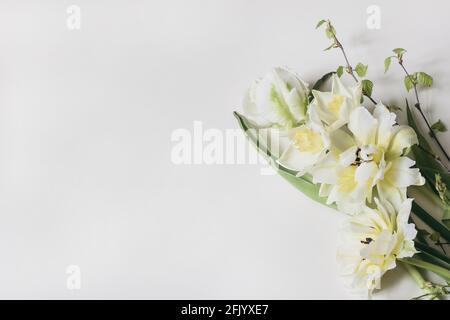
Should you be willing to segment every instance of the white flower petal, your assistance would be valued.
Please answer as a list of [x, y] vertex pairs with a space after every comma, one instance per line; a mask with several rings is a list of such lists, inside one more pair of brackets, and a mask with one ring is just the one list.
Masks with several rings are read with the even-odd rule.
[[377, 119], [378, 123], [377, 142], [377, 146], [381, 147], [386, 150], [389, 146], [391, 139], [393, 128], [396, 122], [396, 117], [395, 113], [391, 113], [382, 103], [378, 103], [373, 113], [374, 118]]
[[320, 156], [320, 152], [318, 153], [300, 152], [292, 143], [289, 147], [278, 160], [278, 163], [282, 166], [288, 169], [296, 171], [303, 172], [311, 166], [316, 163]]
[[339, 77], [335, 74], [333, 74], [332, 79], [332, 93], [344, 96], [348, 98], [352, 101], [352, 107], [355, 107], [359, 105], [361, 100], [362, 92], [362, 84], [360, 81], [356, 86], [352, 87], [349, 87], [345, 86]]
[[398, 157], [402, 154], [405, 149], [415, 144], [418, 144], [417, 136], [415, 132], [411, 127], [407, 126], [397, 126], [393, 133], [393, 137], [390, 143], [389, 148], [386, 154], [387, 158], [393, 158]]
[[355, 162], [357, 155], [356, 155], [358, 147], [354, 146], [352, 147], [351, 147], [346, 150], [339, 155], [339, 164], [344, 167], [346, 167], [350, 165], [354, 162]]
[[282, 68], [276, 68], [259, 80], [254, 82], [244, 100], [244, 109], [245, 115], [259, 127], [271, 127], [276, 126], [286, 128], [290, 128], [295, 126], [301, 121], [306, 120], [306, 109], [308, 102], [308, 98], [309, 91], [306, 84], [297, 77], [294, 73]]
[[400, 189], [385, 180], [384, 180], [377, 182], [377, 191], [379, 196], [381, 200], [391, 203], [397, 209], [406, 198], [406, 189]]
[[408, 157], [400, 157], [390, 162], [390, 167], [385, 174], [385, 179], [391, 184], [399, 188], [404, 188], [408, 187], [412, 185], [423, 185], [425, 182], [425, 180], [420, 173], [419, 169], [415, 168], [410, 168], [416, 163]]
[[[406, 224], [399, 225], [396, 223], [397, 215], [396, 209], [387, 203], [375, 199], [378, 208], [374, 209], [366, 208], [362, 214], [350, 218], [345, 223], [341, 231], [340, 244], [338, 248], [337, 258], [340, 268], [345, 279], [349, 279], [352, 287], [365, 295], [370, 295], [374, 289], [380, 288], [381, 278], [387, 271], [396, 267], [396, 258], [411, 257], [415, 252], [413, 239], [416, 232], [413, 224]], [[409, 215], [408, 207], [410, 208], [411, 200], [408, 200], [401, 206], [404, 211], [398, 220], [401, 222]]]
[[374, 144], [376, 136], [377, 130], [377, 121], [370, 113], [366, 108], [362, 107], [358, 107], [351, 113], [348, 126], [350, 130], [353, 134], [356, 140], [360, 146]]

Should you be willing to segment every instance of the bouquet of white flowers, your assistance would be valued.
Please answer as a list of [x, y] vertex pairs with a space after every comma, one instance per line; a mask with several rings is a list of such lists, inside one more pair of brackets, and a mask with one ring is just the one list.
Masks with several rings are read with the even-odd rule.
[[[433, 78], [424, 72], [408, 73], [404, 63], [405, 49], [398, 48], [384, 61], [385, 73], [389, 68], [392, 61], [396, 61], [405, 73], [404, 83], [407, 90], [414, 90], [416, 102], [411, 110], [406, 100], [406, 109], [409, 125], [400, 125], [396, 122], [398, 107], [385, 105], [372, 97], [373, 83], [365, 77], [368, 66], [360, 63], [352, 67], [333, 26], [329, 20], [321, 20], [316, 27], [324, 26], [327, 37], [333, 42], [326, 50], [334, 48], [341, 50], [345, 60], [345, 65], [319, 79], [311, 88], [293, 72], [285, 68], [276, 68], [261, 79], [254, 82], [243, 101], [244, 115], [235, 112], [236, 118], [248, 137], [274, 167], [278, 173], [310, 198], [332, 207], [348, 215], [348, 220], [342, 228], [342, 242], [338, 248], [337, 259], [342, 269], [342, 273], [352, 289], [370, 297], [374, 289], [379, 289], [381, 277], [401, 262], [425, 292], [420, 298], [438, 299], [448, 294], [450, 286], [450, 259], [444, 247], [450, 243], [450, 191], [446, 189], [450, 181], [449, 170], [416, 125], [415, 113], [419, 114], [429, 130], [429, 135], [447, 162], [449, 158], [437, 137], [437, 132], [446, 130], [441, 121], [431, 125], [423, 113], [419, 98], [418, 89], [422, 86], [432, 86]], [[430, 271], [443, 279], [441, 283], [433, 283], [425, 279], [419, 269]], [[345, 72], [355, 80], [355, 86], [347, 86], [340, 79]], [[413, 192], [424, 200], [420, 205], [409, 196]], [[331, 91], [322, 91], [323, 86], [331, 80]], [[419, 219], [424, 228], [419, 230], [416, 223]], [[433, 209], [428, 212], [422, 208], [427, 206]]]

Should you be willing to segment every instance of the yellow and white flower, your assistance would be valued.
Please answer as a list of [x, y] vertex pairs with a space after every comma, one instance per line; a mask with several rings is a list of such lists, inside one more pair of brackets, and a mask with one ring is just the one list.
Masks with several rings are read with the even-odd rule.
[[[329, 132], [324, 128], [320, 121], [317, 121], [314, 109], [308, 109], [308, 119], [305, 124], [299, 127], [288, 130], [284, 136], [288, 138], [288, 142], [284, 142], [281, 155], [278, 160], [278, 163], [287, 168], [298, 172], [299, 177], [306, 173], [314, 173], [319, 176], [319, 170], [327, 166], [331, 154], [338, 155], [342, 153], [352, 145], [353, 139], [343, 130], [339, 129]], [[332, 169], [336, 169], [336, 163], [332, 162]], [[286, 141], [286, 138], [281, 138], [282, 141]]]
[[315, 90], [311, 91], [314, 97], [310, 107], [315, 109], [319, 117], [331, 131], [340, 128], [348, 122], [350, 113], [361, 104], [362, 90], [362, 86], [360, 81], [355, 87], [348, 87], [344, 85], [338, 76], [335, 73], [332, 77], [332, 85], [331, 92], [322, 92]]
[[277, 162], [284, 167], [298, 172], [298, 176], [308, 172], [308, 170], [323, 159], [330, 147], [330, 138], [328, 134], [321, 125], [313, 121], [307, 121], [304, 125], [288, 130], [285, 135], [288, 139], [287, 147], [283, 152]]
[[308, 103], [308, 96], [309, 92], [308, 85], [299, 78], [295, 73], [283, 68], [275, 68], [264, 77], [254, 82], [247, 94], [243, 102], [245, 116], [261, 128], [275, 127], [282, 128], [292, 128], [297, 126], [306, 119], [306, 115]]
[[372, 202], [374, 192], [381, 198], [389, 201], [397, 208], [406, 198], [406, 187], [413, 185], [422, 185], [426, 182], [417, 168], [410, 168], [416, 163], [404, 155], [405, 151], [412, 145], [417, 143], [417, 137], [413, 129], [407, 126], [400, 126], [395, 124], [396, 115], [392, 113], [382, 104], [378, 104], [372, 115], [365, 107], [358, 107], [350, 114], [348, 126], [349, 132], [353, 135], [342, 135], [341, 144], [348, 147], [343, 152], [339, 152], [342, 148], [334, 148], [320, 164], [315, 167], [312, 173], [315, 183], [322, 183], [321, 196], [327, 196], [329, 204], [336, 202], [340, 210], [350, 214], [355, 214], [368, 203]]
[[337, 258], [342, 274], [352, 289], [359, 293], [370, 296], [373, 290], [380, 288], [381, 277], [388, 271], [396, 267], [396, 260], [399, 258], [412, 257], [416, 252], [413, 241], [417, 233], [414, 224], [408, 223], [412, 203], [412, 199], [405, 200], [397, 210], [388, 202], [381, 202], [375, 197], [376, 209], [367, 208], [360, 214], [349, 218], [344, 226], [340, 245], [338, 249]]

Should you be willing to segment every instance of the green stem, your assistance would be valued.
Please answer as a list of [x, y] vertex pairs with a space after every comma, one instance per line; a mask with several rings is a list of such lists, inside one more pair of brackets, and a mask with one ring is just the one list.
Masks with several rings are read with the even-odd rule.
[[442, 224], [422, 208], [414, 201], [412, 205], [412, 210], [417, 217], [418, 217], [425, 223], [434, 230], [438, 232], [443, 238], [450, 242], [450, 231], [447, 227]]
[[428, 270], [440, 276], [446, 281], [450, 281], [450, 270], [422, 260], [417, 258], [403, 258], [399, 259], [399, 260], [407, 264], [408, 264], [424, 269]]
[[422, 289], [425, 287], [426, 281], [416, 267], [407, 263], [402, 262], [401, 264], [408, 272], [420, 288]]
[[433, 248], [426, 244], [419, 241], [415, 241], [415, 247], [419, 250], [426, 254], [426, 255], [431, 256], [436, 259], [440, 260], [446, 264], [443, 265], [447, 265], [447, 270], [450, 265], [450, 257], [449, 257], [437, 250]]
[[[336, 46], [340, 49], [346, 62], [346, 70], [349, 75], [358, 83], [359, 82], [353, 71], [353, 68], [350, 63], [344, 48], [342, 44], [338, 39], [335, 33], [331, 30]], [[377, 103], [377, 101], [372, 98], [368, 93], [364, 92], [363, 91], [364, 96], [366, 96], [370, 101], [371, 99], [372, 103], [376, 105]]]
[[414, 266], [407, 263], [401, 262], [402, 267], [404, 267], [417, 284], [419, 287], [424, 293], [424, 294], [418, 297], [414, 298], [415, 299], [427, 298], [430, 299], [438, 299], [434, 294], [433, 296], [433, 292], [429, 284], [423, 277], [419, 270]]

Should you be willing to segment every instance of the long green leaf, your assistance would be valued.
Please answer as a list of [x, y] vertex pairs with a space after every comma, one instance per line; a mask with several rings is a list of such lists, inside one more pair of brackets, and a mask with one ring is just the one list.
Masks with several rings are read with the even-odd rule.
[[437, 220], [427, 212], [414, 201], [412, 205], [412, 212], [424, 222], [434, 230], [438, 232], [445, 239], [449, 242], [450, 242], [450, 230], [444, 225]]
[[450, 281], [450, 270], [422, 260], [423, 259], [412, 257], [414, 258], [406, 258], [398, 259], [401, 261], [420, 268], [428, 270], [440, 276], [446, 281]]
[[270, 151], [268, 147], [263, 145], [258, 138], [258, 129], [254, 128], [249, 120], [248, 120], [242, 115], [234, 111], [234, 115], [238, 121], [239, 125], [250, 141], [257, 149], [268, 161], [277, 172], [281, 176], [300, 191], [313, 200], [335, 209], [335, 206], [326, 204], [326, 198], [319, 196], [319, 185], [313, 183], [312, 179], [309, 175], [297, 176], [297, 172], [284, 167], [277, 163], [277, 157]]
[[[409, 125], [413, 128], [417, 135], [419, 143], [419, 146], [412, 146], [412, 150], [416, 161], [416, 165], [419, 169], [429, 184], [429, 186], [436, 196], [440, 197], [439, 193], [436, 189], [436, 176], [439, 175], [444, 183], [449, 187], [445, 195], [450, 198], [450, 174], [437, 160], [431, 147], [418, 127], [411, 110], [407, 104], [407, 117]], [[447, 215], [442, 216], [442, 221], [447, 225], [449, 225], [448, 218], [449, 211], [446, 210]], [[443, 210], [447, 209], [445, 204], [443, 204]]]
[[443, 262], [446, 267], [446, 268], [450, 270], [450, 257], [431, 247], [426, 244], [419, 241], [415, 241], [415, 247], [422, 252], [435, 258]]

